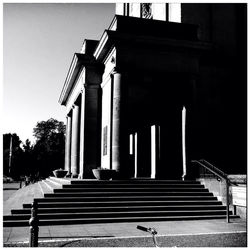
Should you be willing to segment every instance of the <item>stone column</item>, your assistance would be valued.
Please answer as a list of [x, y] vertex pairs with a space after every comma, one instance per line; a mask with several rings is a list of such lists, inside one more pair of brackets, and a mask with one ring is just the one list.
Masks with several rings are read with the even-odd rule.
[[160, 159], [160, 129], [159, 125], [155, 125], [151, 126], [151, 178], [154, 179], [156, 178], [157, 169], [159, 165]]
[[100, 84], [84, 84], [84, 96], [83, 98], [84, 102], [81, 107], [85, 110], [81, 112], [84, 116], [82, 119], [82, 126], [83, 126], [82, 130], [84, 139], [83, 140], [83, 145], [81, 145], [83, 152], [83, 168], [82, 172], [81, 177], [88, 179], [93, 177], [92, 169], [100, 167], [101, 141], [101, 117], [100, 111], [101, 107], [100, 92]]
[[82, 179], [83, 179], [84, 165], [84, 159], [85, 141], [85, 137], [84, 139], [85, 133], [85, 91], [83, 88], [81, 95], [81, 110], [80, 133], [80, 155], [79, 178]]
[[121, 166], [121, 77], [122, 79], [121, 74], [114, 70], [113, 75], [113, 97], [112, 118], [112, 169], [119, 171]]
[[80, 108], [79, 106], [75, 104], [73, 108], [72, 121], [72, 131], [71, 150], [71, 169], [72, 177], [78, 177], [79, 167], [79, 144], [80, 120]]
[[72, 120], [70, 115], [69, 114], [66, 118], [66, 134], [65, 151], [65, 170], [69, 171], [68, 172], [68, 174], [71, 174], [71, 141], [72, 125]]
[[134, 167], [135, 171], [134, 172], [134, 178], [137, 178], [137, 172], [138, 168], [137, 164], [138, 154], [138, 150], [137, 137], [137, 133], [135, 133], [134, 136], [134, 154], [135, 152]]
[[182, 113], [182, 153], [183, 167], [183, 171], [182, 180], [185, 180], [187, 172], [186, 167], [186, 110], [185, 106], [183, 106]]

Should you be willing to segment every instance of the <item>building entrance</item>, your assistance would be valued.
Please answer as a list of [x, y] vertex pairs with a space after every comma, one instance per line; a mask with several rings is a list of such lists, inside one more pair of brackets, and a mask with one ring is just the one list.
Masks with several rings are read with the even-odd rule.
[[181, 179], [183, 174], [183, 166], [182, 162], [183, 158], [182, 153], [182, 128], [181, 109], [178, 113], [172, 114], [171, 119], [167, 120], [156, 125], [148, 125], [139, 129], [134, 133], [130, 134], [130, 169], [132, 169], [134, 178], [168, 179]]
[[137, 177], [146, 177], [150, 178], [151, 176], [151, 150], [150, 143], [151, 145], [150, 130], [150, 126], [142, 128], [137, 132]]
[[149, 125], [139, 129], [134, 133], [130, 135], [130, 165], [133, 170], [134, 178], [150, 178], [154, 179], [156, 176], [157, 166], [159, 165], [160, 157], [160, 126], [156, 125]]

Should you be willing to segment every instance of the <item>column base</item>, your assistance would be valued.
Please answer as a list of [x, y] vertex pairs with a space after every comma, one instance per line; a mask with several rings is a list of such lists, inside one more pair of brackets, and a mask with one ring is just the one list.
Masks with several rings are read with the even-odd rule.
[[83, 179], [83, 173], [79, 173], [78, 175], [78, 179]]
[[81, 173], [81, 179], [95, 179], [94, 175], [92, 171], [93, 169], [97, 169], [99, 165], [98, 163], [98, 165], [94, 164], [87, 164], [84, 166], [83, 173]]
[[66, 176], [66, 178], [71, 178], [72, 173], [70, 172], [68, 172]]

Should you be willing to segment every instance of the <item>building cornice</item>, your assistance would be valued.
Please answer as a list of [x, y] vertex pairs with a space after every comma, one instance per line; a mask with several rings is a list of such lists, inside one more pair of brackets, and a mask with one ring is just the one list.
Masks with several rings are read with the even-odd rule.
[[200, 41], [195, 41], [181, 40], [170, 38], [165, 38], [145, 36], [141, 35], [129, 34], [116, 31], [106, 30], [100, 40], [98, 44], [94, 53], [94, 57], [95, 57], [97, 61], [101, 61], [103, 62], [108, 55], [109, 51], [118, 44], [131, 44], [129, 45], [136, 44], [142, 46], [151, 46], [151, 48], [161, 49], [159, 48], [168, 49], [166, 48], [173, 49], [183, 49], [183, 48], [187, 49], [191, 52], [197, 53], [199, 51], [211, 50], [213, 47], [211, 43]]
[[78, 76], [81, 71], [82, 67], [90, 65], [94, 65], [97, 64], [97, 63], [93, 57], [88, 55], [79, 53], [75, 53], [72, 60], [64, 85], [59, 98], [59, 102], [61, 105], [65, 105], [67, 102], [67, 100], [75, 84]]
[[[97, 61], [103, 62], [108, 55], [112, 48], [120, 44], [124, 44], [131, 45], [136, 44], [140, 46], [142, 45], [151, 46], [157, 48], [160, 46], [167, 48], [175, 48], [173, 49], [183, 48], [188, 49], [194, 51], [211, 49], [211, 44], [204, 42], [198, 40], [197, 35], [197, 26], [195, 25], [178, 23], [174, 23], [156, 20], [146, 20], [138, 18], [132, 17], [122, 16], [116, 15], [113, 19], [108, 29], [109, 30], [105, 30], [93, 54]], [[161, 28], [159, 32], [157, 29], [159, 24]], [[162, 32], [163, 29], [167, 32]]]

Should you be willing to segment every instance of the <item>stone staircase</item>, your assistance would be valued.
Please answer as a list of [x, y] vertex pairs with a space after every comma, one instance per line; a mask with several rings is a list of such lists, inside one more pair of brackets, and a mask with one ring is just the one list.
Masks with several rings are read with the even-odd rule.
[[[51, 177], [39, 183], [45, 198], [36, 198], [38, 206], [39, 225], [53, 225], [74, 224], [97, 223], [132, 222], [152, 221], [218, 219], [226, 218], [226, 208], [212, 193], [197, 181], [146, 180], [117, 180], [109, 181], [60, 179]], [[15, 209], [11, 210], [11, 215], [4, 215], [3, 222], [4, 227], [23, 226], [28, 226], [31, 212], [31, 204], [23, 204], [23, 209]], [[232, 215], [230, 217], [239, 217]]]

